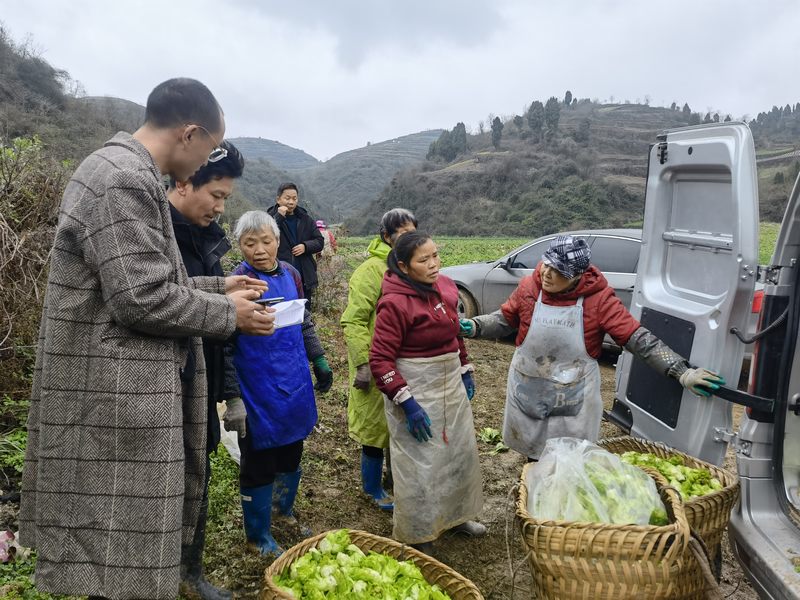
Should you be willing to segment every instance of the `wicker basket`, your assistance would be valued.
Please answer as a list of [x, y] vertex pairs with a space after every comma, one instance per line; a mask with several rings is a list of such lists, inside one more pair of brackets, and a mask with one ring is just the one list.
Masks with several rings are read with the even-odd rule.
[[598, 441], [597, 445], [612, 453], [620, 455], [628, 451], [651, 453], [661, 458], [668, 458], [675, 455], [680, 456], [688, 467], [706, 469], [719, 480], [723, 488], [710, 494], [684, 501], [684, 508], [689, 527], [700, 536], [707, 547], [713, 563], [720, 548], [722, 536], [728, 524], [732, 508], [738, 499], [740, 491], [738, 477], [730, 472], [671, 448], [663, 444], [625, 436]]
[[691, 535], [679, 493], [675, 489], [665, 485], [666, 481], [657, 475], [656, 482], [671, 523], [665, 526], [618, 525], [614, 524], [537, 520], [527, 512], [528, 491], [525, 484], [527, 472], [533, 465], [523, 467], [516, 512], [533, 577], [533, 586], [537, 598], [544, 600], [630, 600], [694, 599], [705, 597], [709, 582], [707, 576], [690, 547]]
[[[373, 551], [391, 556], [401, 561], [410, 560], [415, 563], [428, 583], [437, 585], [454, 600], [483, 600], [483, 596], [473, 583], [446, 565], [419, 551], [390, 539], [357, 530], [348, 530], [351, 542], [365, 552]], [[261, 596], [261, 600], [290, 599], [290, 596], [280, 591], [272, 580], [287, 568], [290, 564], [320, 542], [330, 532], [326, 532], [307, 539], [287, 550], [266, 569], [264, 587]]]

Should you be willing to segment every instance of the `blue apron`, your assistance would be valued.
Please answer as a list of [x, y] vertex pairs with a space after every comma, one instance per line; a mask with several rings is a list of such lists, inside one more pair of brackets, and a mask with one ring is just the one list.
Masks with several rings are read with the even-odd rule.
[[[252, 447], [257, 450], [283, 446], [306, 438], [316, 424], [317, 414], [313, 386], [302, 334], [302, 325], [298, 324], [279, 329], [271, 336], [255, 336], [240, 334], [235, 344], [234, 361], [240, 385], [241, 394], [247, 411], [247, 433], [252, 436]], [[281, 265], [277, 274], [269, 275], [254, 269], [245, 262], [248, 274], [267, 282], [269, 289], [264, 293], [263, 298], [282, 297], [286, 300], [298, 299], [298, 295], [294, 277]]]

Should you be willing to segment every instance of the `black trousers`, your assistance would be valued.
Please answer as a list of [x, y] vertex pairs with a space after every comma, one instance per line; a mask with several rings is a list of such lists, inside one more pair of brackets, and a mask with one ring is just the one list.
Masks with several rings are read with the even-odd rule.
[[252, 437], [248, 435], [243, 438], [239, 437], [239, 444], [241, 453], [240, 464], [240, 486], [244, 488], [259, 487], [273, 484], [277, 473], [289, 473], [294, 472], [299, 468], [303, 450], [303, 439], [287, 445], [261, 450], [257, 450], [252, 447]]

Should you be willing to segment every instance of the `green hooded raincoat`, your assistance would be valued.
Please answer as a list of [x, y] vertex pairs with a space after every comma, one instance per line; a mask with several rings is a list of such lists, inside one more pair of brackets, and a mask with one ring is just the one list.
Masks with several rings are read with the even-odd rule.
[[357, 267], [349, 281], [348, 304], [341, 318], [348, 352], [349, 382], [348, 423], [350, 436], [360, 444], [387, 449], [389, 445], [389, 436], [384, 409], [383, 396], [372, 381], [368, 391], [363, 391], [353, 386], [357, 366], [369, 362], [369, 353], [375, 326], [376, 308], [381, 292], [381, 285], [387, 266], [387, 257], [392, 248], [377, 236], [370, 244], [368, 250], [370, 257]]

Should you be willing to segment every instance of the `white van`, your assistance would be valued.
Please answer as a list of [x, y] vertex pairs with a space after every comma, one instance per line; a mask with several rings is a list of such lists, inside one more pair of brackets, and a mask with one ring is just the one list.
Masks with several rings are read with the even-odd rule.
[[[641, 253], [630, 313], [692, 363], [721, 373], [730, 384], [711, 400], [694, 397], [676, 382], [660, 376], [625, 351], [617, 365], [615, 401], [608, 418], [638, 437], [656, 440], [718, 465], [723, 462], [729, 443], [735, 447], [742, 499], [733, 511], [728, 532], [733, 550], [760, 597], [780, 600], [800, 597], [800, 488], [800, 353], [796, 353], [800, 323], [800, 266], [800, 177], [791, 194], [771, 265], [758, 267], [759, 229], [756, 160], [751, 132], [744, 123], [724, 123], [670, 130], [662, 134], [650, 149]], [[745, 331], [757, 278], [765, 284], [758, 334], [754, 344], [748, 393], [735, 391], [746, 346], [735, 333]], [[737, 431], [733, 431], [731, 401], [747, 407]]]

